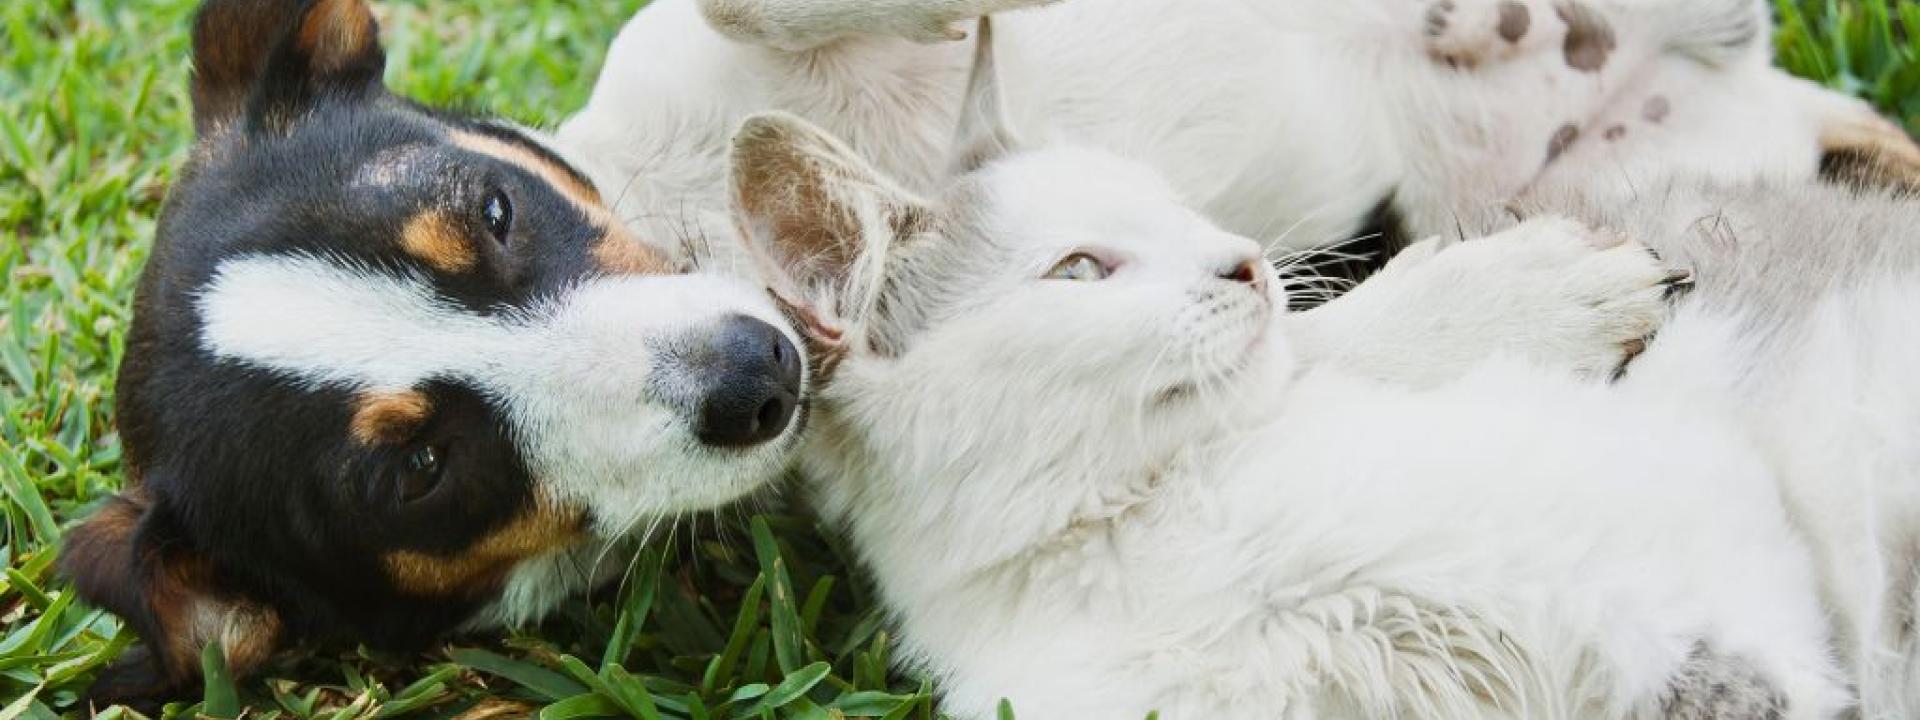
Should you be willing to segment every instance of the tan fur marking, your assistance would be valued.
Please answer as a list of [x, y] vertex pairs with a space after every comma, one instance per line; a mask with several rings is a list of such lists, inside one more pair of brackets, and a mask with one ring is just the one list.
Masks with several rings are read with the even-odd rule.
[[407, 222], [400, 237], [402, 250], [437, 270], [449, 273], [462, 273], [472, 269], [478, 263], [478, 256], [470, 241], [449, 216], [443, 210], [430, 210], [416, 216]]
[[578, 180], [569, 172], [536, 153], [518, 145], [481, 134], [466, 132], [454, 132], [451, 137], [452, 144], [465, 149], [518, 165], [544, 180], [596, 219], [608, 215], [596, 190]]
[[408, 391], [399, 393], [370, 393], [362, 396], [350, 424], [350, 430], [356, 441], [365, 446], [390, 445], [405, 442], [431, 415], [431, 403], [422, 393]]
[[622, 274], [670, 274], [675, 270], [674, 265], [666, 255], [658, 249], [641, 241], [621, 224], [614, 222], [593, 252], [595, 259], [602, 268], [611, 273]]
[[375, 42], [375, 25], [370, 7], [362, 0], [320, 0], [310, 9], [297, 37], [298, 46], [309, 54], [316, 70], [323, 72], [333, 72], [343, 68], [354, 59], [363, 55], [370, 43]]
[[1836, 122], [1828, 122], [1821, 132], [1820, 145], [1824, 155], [1845, 155], [1858, 161], [1846, 169], [1846, 177], [1840, 178], [1870, 186], [1901, 188], [1920, 192], [1920, 146], [1898, 126], [1880, 116], [1862, 113]]
[[550, 501], [541, 500], [530, 510], [461, 552], [451, 555], [437, 555], [413, 551], [401, 551], [388, 554], [383, 558], [388, 574], [398, 589], [415, 595], [435, 597], [475, 597], [495, 589], [515, 564], [530, 557], [566, 546], [581, 537], [584, 515], [579, 510], [558, 507]]
[[247, 675], [271, 656], [279, 641], [281, 621], [270, 608], [245, 601], [218, 597], [210, 593], [211, 571], [203, 560], [196, 558], [173, 558], [157, 570], [148, 598], [170, 650], [168, 673], [175, 678], [189, 677], [194, 671], [202, 650], [208, 642], [220, 642], [231, 670], [238, 675]]

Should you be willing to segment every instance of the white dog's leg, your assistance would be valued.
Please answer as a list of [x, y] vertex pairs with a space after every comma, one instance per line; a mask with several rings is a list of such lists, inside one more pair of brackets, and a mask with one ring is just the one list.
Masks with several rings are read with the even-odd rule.
[[1534, 219], [1495, 235], [1443, 248], [1436, 238], [1414, 244], [1354, 291], [1320, 308], [1293, 316], [1295, 337], [1305, 362], [1336, 364], [1352, 372], [1416, 386], [1449, 381], [1494, 355], [1507, 354], [1601, 378], [1616, 372], [1665, 321], [1669, 313], [1669, 296], [1689, 275], [1671, 270], [1641, 244], [1561, 218]]
[[1054, 3], [1059, 0], [699, 0], [702, 13], [716, 30], [736, 40], [791, 51], [817, 49], [849, 35], [891, 35], [925, 43], [966, 39], [967, 33], [958, 23], [994, 13]]

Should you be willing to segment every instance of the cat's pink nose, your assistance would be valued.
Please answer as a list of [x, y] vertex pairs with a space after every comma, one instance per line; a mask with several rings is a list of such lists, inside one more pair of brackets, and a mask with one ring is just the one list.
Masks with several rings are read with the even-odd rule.
[[1229, 264], [1225, 267], [1216, 272], [1217, 277], [1231, 282], [1247, 284], [1257, 292], [1264, 293], [1267, 274], [1260, 258], [1244, 258]]

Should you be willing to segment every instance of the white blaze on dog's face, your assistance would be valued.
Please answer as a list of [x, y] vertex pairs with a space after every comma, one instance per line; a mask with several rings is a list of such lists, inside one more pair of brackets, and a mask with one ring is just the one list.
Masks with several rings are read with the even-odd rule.
[[[613, 275], [585, 277], [523, 307], [474, 310], [446, 301], [423, 276], [379, 271], [324, 257], [257, 255], [224, 261], [198, 299], [204, 348], [222, 359], [287, 376], [301, 384], [367, 395], [395, 395], [434, 381], [463, 385], [497, 403], [521, 445], [525, 463], [555, 501], [587, 509], [604, 534], [617, 534], [642, 519], [720, 505], [764, 484], [783, 464], [803, 361], [783, 319], [760, 289], [738, 281], [709, 275]], [[757, 440], [702, 437], [705, 405], [734, 402], [728, 382], [754, 386], [787, 363], [796, 384], [788, 397], [747, 397], [771, 434]], [[726, 355], [732, 352], [765, 354], [764, 368], [754, 368]]]

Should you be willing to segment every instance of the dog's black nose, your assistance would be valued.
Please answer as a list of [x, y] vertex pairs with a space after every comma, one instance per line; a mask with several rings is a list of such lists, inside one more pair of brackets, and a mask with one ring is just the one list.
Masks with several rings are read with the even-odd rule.
[[710, 337], [712, 365], [702, 369], [703, 382], [694, 420], [694, 430], [699, 441], [709, 446], [735, 448], [761, 444], [781, 434], [790, 423], [798, 402], [802, 372], [801, 356], [781, 332], [764, 322], [743, 316], [726, 318]]

